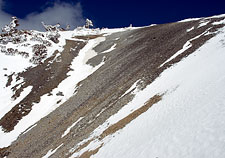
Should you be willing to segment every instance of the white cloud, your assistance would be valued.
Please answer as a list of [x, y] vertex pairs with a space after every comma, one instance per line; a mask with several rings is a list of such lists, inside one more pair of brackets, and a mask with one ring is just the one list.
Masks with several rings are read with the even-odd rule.
[[[80, 26], [84, 24], [84, 19], [82, 13], [82, 9], [80, 3], [75, 4], [77, 5], [73, 5], [66, 3], [61, 2], [57, 2], [51, 7], [49, 7], [43, 10], [41, 13], [35, 12], [28, 15], [23, 19], [19, 19], [20, 27], [21, 28], [26, 29], [30, 29], [43, 30], [43, 26], [41, 25], [41, 21], [43, 21], [47, 24], [54, 24], [59, 23], [63, 26], [70, 24], [72, 29], [73, 28], [77, 27], [75, 26]], [[0, 0], [0, 27], [8, 23], [12, 19], [9, 17], [13, 16], [6, 13], [2, 10], [2, 8], [4, 4], [2, 0]]]
[[6, 24], [10, 22], [8, 21], [12, 20], [10, 18], [12, 17], [10, 15], [2, 11], [3, 4], [2, 0], [0, 0], [0, 28]]

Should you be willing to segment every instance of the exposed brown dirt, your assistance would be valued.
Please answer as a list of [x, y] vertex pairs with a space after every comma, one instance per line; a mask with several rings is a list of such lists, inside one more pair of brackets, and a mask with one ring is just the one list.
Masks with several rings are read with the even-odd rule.
[[115, 124], [114, 124], [108, 128], [100, 135], [99, 139], [101, 140], [105, 138], [105, 137], [114, 133], [123, 128], [133, 120], [137, 118], [139, 116], [145, 112], [154, 104], [158, 102], [162, 99], [162, 96], [160, 95], [156, 95], [154, 96], [148, 100], [146, 104], [140, 108], [136, 110], [121, 120]]
[[7, 151], [9, 147], [4, 147], [6, 148], [0, 148], [0, 158], [3, 158], [9, 155], [10, 153], [11, 152]]
[[102, 146], [103, 145], [102, 143], [99, 147], [93, 150], [88, 151], [84, 152], [81, 156], [80, 154], [80, 158], [89, 158], [93, 155], [97, 153]]
[[94, 139], [90, 139], [90, 140], [79, 146], [74, 152], [74, 153], [79, 151], [88, 146]]

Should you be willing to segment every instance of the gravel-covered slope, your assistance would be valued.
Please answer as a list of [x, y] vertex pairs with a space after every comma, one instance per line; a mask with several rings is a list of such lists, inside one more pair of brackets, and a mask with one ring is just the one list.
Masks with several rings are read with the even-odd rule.
[[[88, 36], [82, 36], [86, 41], [100, 38], [106, 38], [92, 48], [97, 54], [90, 58], [85, 62], [93, 67], [99, 67], [95, 71], [76, 85], [76, 89], [73, 96], [48, 115], [37, 122], [33, 128], [23, 134], [7, 148], [0, 149], [1, 156], [7, 155], [8, 158], [23, 157], [41, 157], [45, 156], [56, 157], [69, 157], [74, 153], [86, 147], [92, 140], [87, 141], [86, 144], [81, 142], [90, 136], [95, 129], [105, 122], [108, 118], [116, 113], [134, 97], [135, 93], [143, 89], [154, 81], [163, 71], [179, 61], [193, 52], [216, 34], [218, 29], [224, 26], [223, 23], [215, 25], [215, 22], [223, 20], [225, 17], [202, 19], [191, 21], [172, 23], [125, 30], [107, 35], [108, 34], [102, 34], [98, 36], [86, 38]], [[123, 121], [123, 125], [114, 128], [109, 128], [104, 137], [115, 132], [127, 124], [132, 120], [152, 106], [155, 103], [161, 100], [161, 96], [156, 95], [154, 98], [150, 98], [148, 106], [140, 112], [130, 116], [130, 121]], [[0, 124], [6, 127], [10, 126], [11, 119], [7, 122], [7, 118], [14, 117], [9, 114], [0, 120]], [[56, 72], [60, 77], [60, 70], [65, 69], [63, 72], [67, 71], [68, 65], [62, 63], [62, 65], [55, 65]], [[23, 74], [32, 84], [32, 78], [29, 78], [29, 73], [35, 73], [29, 70]], [[81, 157], [88, 157], [99, 151], [95, 150], [93, 152], [82, 154]], [[68, 53], [71, 42], [67, 41], [64, 52]], [[47, 89], [45, 93], [50, 93], [47, 88], [52, 86], [45, 83], [47, 85], [37, 85], [44, 86], [43, 90]], [[83, 41], [77, 50], [85, 48]], [[190, 43], [187, 49], [183, 48], [188, 41]], [[57, 79], [51, 82], [57, 83], [62, 79]], [[180, 50], [185, 49], [179, 54], [175, 54]], [[33, 87], [38, 83], [35, 81]], [[66, 57], [64, 61], [69, 61]], [[74, 67], [74, 69], [79, 69], [79, 67]], [[136, 85], [133, 89], [131, 85]]]

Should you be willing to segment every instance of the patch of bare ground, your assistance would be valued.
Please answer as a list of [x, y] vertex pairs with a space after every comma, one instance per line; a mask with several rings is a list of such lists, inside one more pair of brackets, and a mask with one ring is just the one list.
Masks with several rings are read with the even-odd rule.
[[6, 84], [6, 87], [10, 86], [13, 79], [13, 75], [16, 73], [12, 73], [11, 75], [8, 75], [8, 80]]
[[93, 155], [96, 154], [103, 145], [103, 142], [99, 147], [93, 150], [89, 150], [84, 152], [83, 154], [78, 157], [82, 158], [89, 158]]
[[7, 151], [9, 147], [4, 147], [6, 148], [0, 148], [0, 158], [3, 158], [9, 155], [10, 153], [11, 152]]
[[[17, 90], [18, 85], [13, 87], [14, 93], [13, 98], [15, 99], [20, 96], [23, 90], [29, 86], [32, 86], [32, 91], [22, 100], [16, 105], [6, 114], [0, 119], [0, 124], [5, 132], [9, 132], [13, 130], [16, 124], [25, 116], [29, 114], [31, 110], [34, 103], [40, 102], [40, 98], [44, 95], [50, 93], [53, 89], [57, 87], [59, 83], [69, 76], [66, 74], [71, 70], [70, 66], [73, 59], [77, 56], [79, 52], [84, 46], [86, 42], [80, 42], [76, 41], [66, 40], [66, 44], [63, 51], [61, 52], [56, 51], [53, 56], [47, 59], [42, 63], [34, 67], [30, 68], [23, 72], [17, 75], [25, 80]], [[57, 53], [60, 53], [61, 62], [54, 60]], [[9, 86], [12, 81], [12, 77], [9, 76], [7, 86]], [[72, 50], [69, 48], [73, 48], [75, 47], [77, 48]]]
[[162, 95], [156, 95], [154, 96], [147, 101], [145, 105], [138, 109], [133, 112], [115, 124], [114, 124], [108, 128], [100, 135], [99, 139], [101, 140], [105, 138], [105, 137], [114, 133], [123, 128], [132, 121], [145, 112], [154, 104], [155, 104], [161, 100], [162, 99]]
[[89, 140], [83, 144], [79, 146], [76, 150], [72, 151], [75, 153], [83, 149], [89, 145], [94, 139], [91, 139]]

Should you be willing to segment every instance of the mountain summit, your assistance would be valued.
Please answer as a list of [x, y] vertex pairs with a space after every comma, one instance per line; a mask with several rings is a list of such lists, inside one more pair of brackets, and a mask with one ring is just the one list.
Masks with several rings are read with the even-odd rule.
[[157, 158], [169, 157], [173, 158], [190, 157], [225, 157], [224, 149], [225, 143], [225, 48], [225, 14], [206, 18], [185, 19], [179, 22], [141, 27], [132, 27], [113, 29], [92, 29], [85, 27], [79, 27], [71, 31], [60, 28], [59, 24], [51, 27], [43, 23], [46, 28], [46, 33], [33, 30], [17, 30], [18, 21], [14, 16], [13, 23], [2, 30], [4, 31], [0, 36], [0, 150], [0, 157], [9, 158], [23, 158], [27, 157], [38, 158], [70, 158], [81, 157], [114, 158], [147, 157]]

